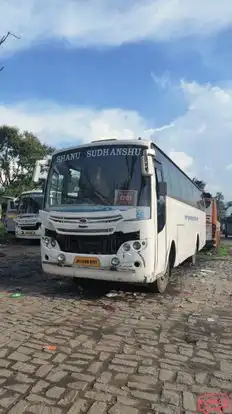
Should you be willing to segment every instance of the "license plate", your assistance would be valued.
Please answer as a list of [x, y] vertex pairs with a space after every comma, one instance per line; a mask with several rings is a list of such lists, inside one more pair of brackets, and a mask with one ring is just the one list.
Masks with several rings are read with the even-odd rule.
[[100, 262], [98, 258], [88, 257], [82, 257], [76, 256], [74, 260], [74, 265], [76, 265], [82, 267], [88, 267], [99, 268], [100, 266]]
[[33, 235], [36, 234], [32, 231], [24, 231], [24, 234], [27, 235]]

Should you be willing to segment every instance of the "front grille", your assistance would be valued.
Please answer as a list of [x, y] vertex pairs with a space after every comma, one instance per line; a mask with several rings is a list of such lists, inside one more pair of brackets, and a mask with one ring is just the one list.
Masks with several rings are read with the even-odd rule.
[[41, 223], [37, 223], [34, 225], [24, 225], [20, 226], [22, 230], [38, 230], [41, 225]]
[[109, 228], [97, 229], [84, 228], [84, 225], [83, 227], [76, 229], [64, 229], [60, 228], [56, 229], [61, 233], [61, 232], [68, 233], [84, 233], [89, 234], [98, 232], [102, 234], [103, 233], [107, 234], [112, 233], [113, 229], [114, 230], [113, 228]]
[[127, 241], [136, 240], [140, 240], [140, 232], [135, 232], [127, 233], [117, 232], [112, 235], [102, 236], [96, 236], [90, 235], [86, 236], [68, 235], [60, 235], [53, 231], [46, 229], [45, 231], [45, 235], [56, 239], [62, 251], [66, 252], [84, 254], [94, 254], [109, 255], [116, 254], [120, 246]]
[[[118, 215], [110, 217], [108, 216], [98, 216], [85, 219], [88, 224], [94, 223], [99, 223], [103, 222], [104, 224], [107, 223], [116, 222], [122, 220], [122, 215]], [[56, 223], [60, 223], [64, 224], [71, 223], [78, 224], [82, 224], [82, 222], [83, 218], [71, 217], [62, 217], [50, 216], [50, 221]]]

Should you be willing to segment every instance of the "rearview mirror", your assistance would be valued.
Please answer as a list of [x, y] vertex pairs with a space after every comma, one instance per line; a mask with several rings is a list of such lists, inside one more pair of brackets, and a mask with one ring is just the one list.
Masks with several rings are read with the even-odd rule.
[[163, 182], [165, 181], [159, 183], [159, 195], [165, 197], [167, 194], [167, 182]]
[[145, 176], [151, 176], [153, 173], [153, 159], [151, 155], [148, 155], [148, 152], [145, 150], [141, 158], [141, 165], [142, 175]]
[[51, 158], [52, 157], [48, 156], [47, 157], [41, 160], [37, 160], [34, 168], [32, 180], [35, 183], [40, 183], [38, 182], [42, 179], [44, 179], [46, 180], [48, 173], [49, 168], [51, 160]]

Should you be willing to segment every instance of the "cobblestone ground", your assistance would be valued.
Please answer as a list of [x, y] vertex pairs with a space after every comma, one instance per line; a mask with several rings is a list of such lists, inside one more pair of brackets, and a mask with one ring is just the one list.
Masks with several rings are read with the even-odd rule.
[[[222, 258], [206, 255], [199, 259], [199, 263], [194, 269], [185, 265], [175, 271], [168, 293], [163, 296], [150, 294], [144, 289], [120, 285], [121, 290], [116, 297], [106, 297], [107, 292], [120, 289], [118, 285], [92, 282], [79, 285], [73, 281], [47, 277], [40, 269], [39, 246], [17, 245], [0, 248], [0, 413], [20, 414], [25, 413], [59, 414], [63, 413], [74, 414], [82, 413], [97, 414], [140, 414], [162, 413], [191, 414], [204, 411], [202, 406], [197, 407], [197, 401], [203, 393], [225, 393], [228, 398], [232, 396], [232, 256]], [[219, 412], [232, 413], [231, 406]], [[11, 297], [12, 293], [21, 293], [22, 297]]]

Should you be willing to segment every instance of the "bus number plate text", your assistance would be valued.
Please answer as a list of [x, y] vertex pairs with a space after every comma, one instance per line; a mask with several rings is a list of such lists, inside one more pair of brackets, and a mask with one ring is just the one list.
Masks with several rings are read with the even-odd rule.
[[90, 257], [84, 257], [76, 256], [74, 260], [74, 265], [82, 267], [87, 267], [100, 268], [100, 262], [98, 258]]

